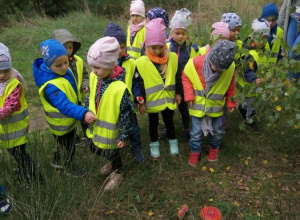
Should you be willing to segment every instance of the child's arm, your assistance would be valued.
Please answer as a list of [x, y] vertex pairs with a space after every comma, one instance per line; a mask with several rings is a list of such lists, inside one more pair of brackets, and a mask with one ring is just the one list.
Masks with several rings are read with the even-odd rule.
[[120, 123], [120, 127], [118, 137], [118, 145], [120, 148], [124, 146], [125, 146], [125, 142], [129, 139], [129, 135], [132, 133], [134, 117], [134, 111], [133, 104], [131, 100], [130, 95], [127, 89], [126, 90], [122, 98], [120, 108], [120, 113], [119, 117]]
[[235, 79], [234, 74], [231, 81], [231, 82], [227, 91], [225, 95], [226, 99], [226, 105], [230, 113], [233, 112], [234, 108], [238, 107], [237, 106], [236, 100], [232, 100], [232, 98], [235, 94]]
[[257, 78], [258, 78], [256, 73], [257, 69], [257, 64], [254, 60], [253, 56], [251, 55], [250, 54], [246, 60], [247, 62], [247, 66], [245, 70], [244, 71], [244, 76], [246, 81], [251, 82], [255, 82]]
[[140, 84], [140, 77], [137, 71], [138, 70], [136, 70], [132, 80], [132, 93], [134, 97], [134, 101], [135, 103], [139, 103], [137, 99], [138, 96], [143, 97], [142, 94]]
[[5, 100], [4, 104], [2, 108], [0, 108], [0, 120], [2, 120], [8, 117], [16, 111], [19, 111], [21, 108], [20, 98], [22, 94], [22, 88], [21, 84], [18, 84], [16, 88], [13, 91]]
[[184, 96], [184, 101], [187, 102], [194, 101], [195, 99], [194, 91], [193, 86], [191, 82], [187, 76], [185, 74], [185, 70], [183, 70], [182, 75], [182, 81]]
[[71, 117], [77, 120], [82, 121], [84, 120], [84, 117], [88, 110], [85, 108], [81, 106], [75, 104], [70, 101], [64, 92], [63, 92], [55, 86], [51, 84], [48, 84], [45, 89], [45, 97], [47, 97], [49, 102], [53, 107], [58, 109], [61, 113], [69, 117]]

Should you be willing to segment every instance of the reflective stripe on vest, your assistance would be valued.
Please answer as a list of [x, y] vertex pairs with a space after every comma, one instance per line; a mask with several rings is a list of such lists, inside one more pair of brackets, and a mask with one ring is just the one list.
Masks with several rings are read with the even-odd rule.
[[141, 28], [137, 33], [132, 44], [130, 42], [130, 26], [128, 26], [127, 33], [127, 39], [126, 46], [127, 44], [126, 50], [127, 54], [128, 54], [134, 59], [138, 59], [141, 55], [141, 45], [143, 45], [145, 41], [145, 36], [146, 28], [144, 27]]
[[[185, 75], [189, 78], [194, 87], [194, 91], [195, 99], [192, 106], [189, 110], [190, 115], [197, 117], [202, 117], [206, 115], [210, 117], [217, 117], [222, 116], [225, 103], [225, 94], [227, 91], [231, 82], [234, 73], [235, 65], [233, 62], [228, 69], [221, 73], [221, 75], [217, 82], [215, 83], [206, 96], [205, 95], [204, 89], [201, 82], [198, 74], [196, 70], [192, 59], [188, 61], [188, 62], [184, 70]], [[205, 59], [205, 54], [202, 58], [203, 64]]]
[[62, 136], [68, 133], [73, 130], [76, 126], [77, 125], [77, 121], [75, 119], [62, 114], [61, 112], [48, 103], [44, 96], [44, 91], [45, 87], [49, 84], [51, 84], [55, 86], [65, 93], [70, 102], [75, 103], [73, 104], [78, 104], [78, 98], [72, 86], [69, 81], [64, 78], [60, 77], [55, 79], [54, 79], [47, 82], [39, 89], [39, 93], [44, 109], [47, 121], [49, 125], [50, 129], [53, 134], [58, 136]]
[[29, 114], [25, 97], [25, 93], [22, 85], [20, 81], [15, 78], [11, 78], [7, 84], [5, 90], [3, 94], [0, 98], [0, 108], [3, 107], [6, 99], [14, 90], [19, 84], [22, 88], [22, 92], [20, 98], [21, 109], [18, 111], [12, 113], [9, 117], [5, 117], [4, 119], [0, 121], [0, 146], [7, 148], [10, 148], [24, 144], [27, 142], [27, 135], [29, 127]]
[[273, 43], [271, 51], [270, 50], [270, 46], [268, 42], [266, 43], [265, 47], [266, 51], [268, 51], [270, 52], [269, 56], [270, 56], [268, 60], [269, 60], [270, 63], [277, 63], [277, 61], [280, 49], [281, 44], [281, 40], [283, 37], [283, 30], [279, 27], [277, 27], [276, 34], [276, 36], [274, 36]]
[[178, 64], [177, 55], [170, 51], [168, 61], [168, 66], [165, 81], [164, 83], [160, 74], [154, 65], [147, 56], [143, 56], [138, 59], [136, 64], [139, 72], [144, 81], [145, 90], [146, 94], [146, 98], [145, 102], [146, 112], [150, 113], [154, 113], [159, 112], [167, 108], [174, 110], [176, 109], [175, 98], [175, 77], [177, 70]]

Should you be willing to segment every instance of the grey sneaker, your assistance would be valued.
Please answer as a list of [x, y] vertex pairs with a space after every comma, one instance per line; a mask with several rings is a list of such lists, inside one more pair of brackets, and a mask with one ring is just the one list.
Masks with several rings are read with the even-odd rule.
[[119, 174], [115, 172], [113, 172], [109, 177], [108, 176], [109, 180], [107, 184], [105, 185], [104, 190], [105, 191], [111, 191], [113, 190], [121, 184], [123, 180], [122, 174]]
[[101, 175], [106, 176], [110, 175], [112, 172], [112, 162], [109, 162], [105, 164], [100, 170]]

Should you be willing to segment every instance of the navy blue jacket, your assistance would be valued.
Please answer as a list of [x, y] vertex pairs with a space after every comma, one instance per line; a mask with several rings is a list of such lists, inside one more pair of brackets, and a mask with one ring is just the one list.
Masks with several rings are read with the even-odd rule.
[[[61, 113], [69, 117], [71, 117], [77, 120], [83, 121], [85, 115], [88, 110], [85, 108], [75, 104], [70, 101], [67, 97], [67, 95], [58, 88], [52, 84], [48, 84], [44, 90], [44, 96], [51, 106], [58, 109]], [[36, 59], [33, 64], [33, 74], [35, 82], [38, 88], [39, 88], [45, 83], [51, 80], [59, 77], [64, 78], [69, 81], [77, 95], [77, 89], [75, 80], [73, 75], [69, 69], [65, 75], [60, 75], [56, 74], [51, 70], [47, 69], [43, 62], [43, 59]]]

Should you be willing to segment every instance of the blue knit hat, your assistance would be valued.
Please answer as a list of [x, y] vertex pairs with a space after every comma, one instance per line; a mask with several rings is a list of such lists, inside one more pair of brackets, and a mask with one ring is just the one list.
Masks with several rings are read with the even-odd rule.
[[168, 13], [163, 9], [159, 7], [155, 7], [157, 8], [153, 8], [148, 11], [147, 16], [148, 19], [151, 20], [158, 18], [162, 18], [164, 21], [166, 27], [170, 26], [169, 25], [169, 20]]
[[261, 18], [273, 17], [278, 18], [279, 14], [278, 8], [274, 3], [270, 3], [270, 4], [265, 5], [262, 11]]
[[53, 39], [49, 39], [44, 41], [43, 41], [40, 46], [41, 54], [43, 58], [43, 61], [47, 68], [50, 69], [54, 61], [59, 57], [63, 55], [65, 55], [67, 56], [68, 54], [64, 46], [58, 41]]
[[122, 28], [118, 25], [114, 23], [111, 23], [107, 25], [104, 31], [104, 37], [115, 37], [119, 43], [126, 43], [126, 35]]

